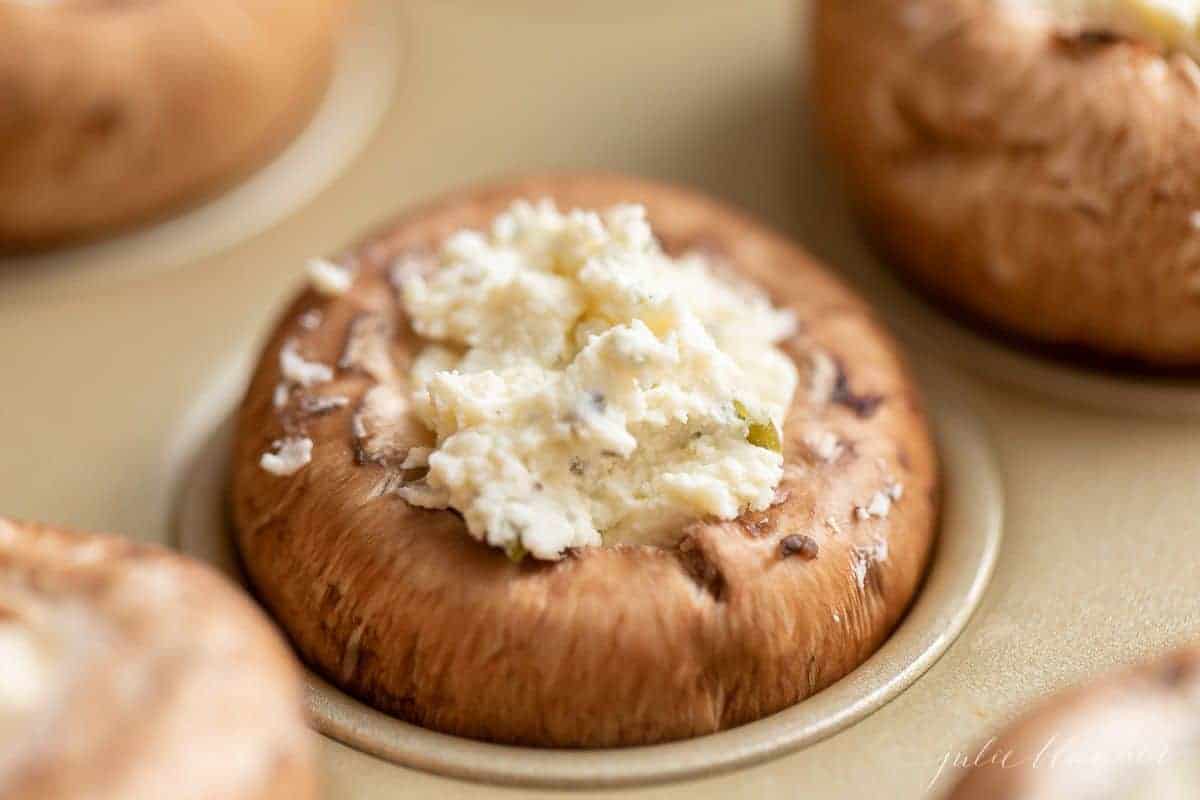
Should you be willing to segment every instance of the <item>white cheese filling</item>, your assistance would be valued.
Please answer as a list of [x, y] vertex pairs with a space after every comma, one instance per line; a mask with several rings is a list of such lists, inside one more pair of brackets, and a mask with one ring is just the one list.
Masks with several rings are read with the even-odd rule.
[[346, 267], [321, 258], [309, 259], [306, 268], [310, 283], [319, 293], [329, 296], [337, 296], [345, 293], [352, 287], [354, 280], [353, 271]]
[[321, 363], [308, 361], [299, 354], [295, 340], [289, 340], [282, 348], [280, 352], [280, 367], [283, 378], [290, 383], [304, 387], [311, 387], [321, 383], [329, 382], [333, 377], [333, 371], [331, 367]]
[[1005, 4], [1044, 9], [1070, 22], [1088, 26], [1102, 27], [1151, 40], [1165, 47], [1184, 51], [1194, 55], [1200, 52], [1200, 0], [999, 0]]
[[490, 232], [461, 231], [446, 240], [432, 274], [406, 273], [401, 278], [403, 304], [415, 330], [430, 342], [414, 363], [411, 376], [414, 411], [436, 436], [425, 481], [399, 490], [413, 505], [459, 510], [472, 535], [517, 557], [527, 552], [541, 559], [558, 559], [569, 548], [628, 542], [664, 543], [675, 539], [682, 523], [705, 515], [727, 520], [769, 506], [782, 475], [781, 429], [797, 384], [797, 370], [777, 345], [795, 329], [791, 314], [774, 308], [762, 293], [717, 276], [706, 258], [694, 254], [675, 260], [662, 253], [640, 206], [619, 206], [602, 213], [560, 210], [545, 202], [519, 202], [495, 220]]
[[272, 450], [262, 454], [259, 462], [262, 469], [274, 475], [283, 477], [293, 475], [312, 461], [313, 441], [306, 437], [290, 437], [273, 442]]

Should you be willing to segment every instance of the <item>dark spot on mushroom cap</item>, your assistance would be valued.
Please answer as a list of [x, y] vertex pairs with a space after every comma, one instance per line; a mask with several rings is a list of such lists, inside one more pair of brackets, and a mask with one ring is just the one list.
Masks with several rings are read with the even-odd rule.
[[1083, 49], [1105, 47], [1128, 41], [1128, 37], [1109, 29], [1094, 28], [1076, 31], [1058, 32], [1055, 36], [1055, 42], [1061, 46], [1074, 49], [1079, 48]]
[[679, 543], [677, 552], [679, 560], [684, 570], [702, 591], [706, 592], [716, 601], [720, 602], [724, 596], [726, 584], [724, 577], [715, 564], [710, 561], [691, 535]]
[[840, 360], [836, 362], [837, 374], [830, 399], [832, 403], [851, 409], [859, 418], [869, 418], [875, 413], [883, 401], [883, 397], [876, 394], [857, 394], [850, 386], [848, 376], [843, 365]]
[[1177, 688], [1193, 676], [1197, 669], [1197, 662], [1181, 656], [1167, 658], [1159, 673], [1159, 678], [1163, 684], [1171, 688]]
[[86, 112], [81, 122], [80, 130], [85, 137], [91, 139], [104, 139], [110, 137], [121, 125], [124, 115], [121, 106], [110, 100], [96, 104]]
[[821, 685], [821, 669], [817, 662], [816, 653], [810, 654], [806, 672], [806, 676], [808, 683], [808, 690], [810, 694], [818, 691]]
[[324, 590], [321, 594], [320, 604], [323, 610], [332, 614], [339, 608], [343, 598], [343, 593], [339, 587], [332, 583], [328, 583], [324, 585]]
[[819, 545], [813, 538], [806, 535], [793, 534], [786, 537], [780, 543], [781, 556], [785, 558], [793, 556], [797, 556], [807, 561], [815, 559], [819, 553]]

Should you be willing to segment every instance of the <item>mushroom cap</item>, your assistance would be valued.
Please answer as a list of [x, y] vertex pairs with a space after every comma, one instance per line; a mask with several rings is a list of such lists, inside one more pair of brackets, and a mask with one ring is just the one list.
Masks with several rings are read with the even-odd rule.
[[[1196, 766], [1200, 753], [1200, 647], [1184, 649], [1057, 694], [991, 740], [973, 761], [977, 762], [947, 800], [1078, 800], [1137, 796], [1164, 800], [1194, 796], [1200, 788], [1200, 770]], [[1191, 793], [1163, 794], [1169, 790], [1153, 782], [1174, 765], [1190, 771]]]
[[1137, 39], [1067, 21], [1024, 4], [973, 0], [818, 0], [812, 27], [814, 58], [814, 113], [870, 238], [918, 285], [967, 317], [1056, 354], [1142, 368], [1180, 368], [1200, 366], [1200, 164], [1200, 67], [1186, 54], [1165, 52]]
[[213, 571], [166, 551], [110, 536], [82, 533], [0, 519], [0, 742], [0, 794], [8, 800], [50, 800], [85, 797], [97, 800], [158, 800], [163, 797], [244, 800], [309, 800], [316, 792], [312, 735], [305, 726], [299, 671], [280, 636], [248, 598]]
[[[358, 268], [351, 290], [334, 298], [308, 289], [286, 311], [267, 345], [239, 413], [232, 473], [232, 507], [242, 559], [255, 589], [307, 661], [330, 681], [382, 710], [434, 730], [497, 742], [542, 746], [619, 746], [675, 740], [740, 725], [788, 707], [841, 678], [875, 651], [909, 606], [929, 557], [938, 511], [937, 462], [921, 403], [894, 344], [862, 302], [797, 247], [731, 208], [684, 189], [621, 176], [577, 175], [533, 178], [461, 192], [414, 211], [344, 256]], [[388, 276], [391, 266], [421, 264], [455, 230], [484, 227], [516, 199], [547, 197], [566, 210], [640, 202], [668, 254], [702, 249], [797, 314], [799, 333], [782, 345], [805, 375], [783, 430], [784, 476], [772, 508], [731, 521], [698, 520], [682, 528], [673, 546], [623, 545], [575, 550], [561, 561], [510, 563], [502, 552], [471, 538], [457, 513], [414, 508], [387, 491], [409, 446], [427, 443], [427, 433], [410, 413], [356, 440], [356, 415], [368, 390], [389, 382], [405, 397], [410, 363], [422, 344], [410, 330]], [[280, 413], [272, 399], [281, 378], [278, 354], [292, 340], [309, 359], [342, 365], [319, 393], [349, 400], [338, 409], [300, 398]], [[312, 439], [312, 463], [284, 478], [260, 469], [259, 458], [281, 436]], [[876, 495], [899, 483], [904, 495], [879, 517], [860, 518]], [[365, 330], [387, 331], [378, 348], [362, 347]], [[384, 353], [383, 358], [345, 359], [350, 351]]]
[[61, 0], [55, 4], [0, 3], [0, 166], [0, 250], [39, 248], [91, 236], [169, 213], [223, 188], [273, 156], [299, 132], [317, 106], [331, 74], [335, 40], [345, 0], [204, 0]]

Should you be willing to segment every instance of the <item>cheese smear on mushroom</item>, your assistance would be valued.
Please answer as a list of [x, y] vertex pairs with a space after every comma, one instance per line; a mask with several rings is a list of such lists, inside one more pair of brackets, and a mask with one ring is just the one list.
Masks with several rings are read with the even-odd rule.
[[517, 203], [494, 221], [490, 232], [460, 231], [445, 241], [435, 271], [400, 277], [403, 304], [415, 330], [429, 342], [414, 363], [411, 375], [414, 411], [436, 436], [425, 480], [402, 488], [401, 495], [416, 506], [458, 509], [472, 535], [519, 558], [527, 552], [540, 559], [559, 559], [567, 549], [625, 542], [671, 543], [684, 523], [700, 517], [730, 518], [769, 506], [782, 475], [781, 429], [797, 383], [797, 369], [777, 345], [794, 332], [792, 314], [774, 308], [764, 294], [717, 274], [709, 258], [694, 254], [673, 260], [659, 248], [641, 206], [619, 206], [600, 213], [576, 210], [565, 214], [548, 201]]
[[1195, 55], [1200, 51], [1200, 0], [1000, 0], [1006, 4], [1045, 8], [1072, 22], [1111, 29], [1133, 35], [1141, 35], [1166, 47], [1182, 50]]

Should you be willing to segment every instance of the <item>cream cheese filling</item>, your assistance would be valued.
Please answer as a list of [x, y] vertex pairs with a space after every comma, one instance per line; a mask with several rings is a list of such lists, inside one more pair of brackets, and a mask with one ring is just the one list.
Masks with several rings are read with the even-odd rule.
[[1186, 52], [1194, 56], [1200, 53], [1200, 0], [1002, 0], [1005, 4], [1044, 9], [1073, 24], [1108, 29], [1150, 40], [1166, 48]]
[[719, 273], [710, 259], [695, 253], [675, 260], [661, 250], [640, 206], [619, 206], [600, 213], [577, 210], [565, 213], [546, 202], [517, 202], [485, 232], [463, 230], [447, 239], [439, 255], [439, 268], [427, 275], [407, 274], [401, 281], [403, 305], [415, 330], [429, 342], [412, 365], [412, 408], [436, 438], [436, 446], [418, 459], [429, 468], [425, 480], [399, 490], [415, 506], [458, 509], [472, 535], [519, 558], [527, 552], [542, 560], [560, 558], [567, 549], [625, 542], [663, 543], [677, 536], [681, 524], [700, 517], [730, 518], [769, 506], [782, 475], [781, 430], [799, 378], [793, 363], [777, 346], [795, 329], [791, 314], [774, 308], [764, 294]]

